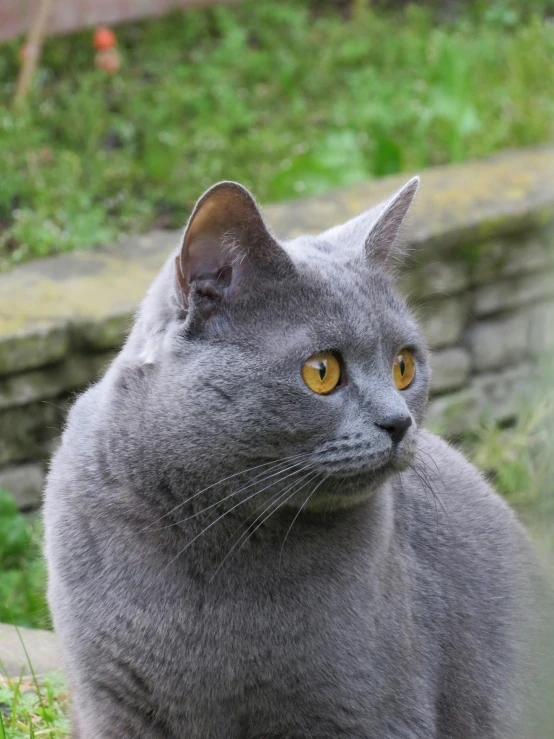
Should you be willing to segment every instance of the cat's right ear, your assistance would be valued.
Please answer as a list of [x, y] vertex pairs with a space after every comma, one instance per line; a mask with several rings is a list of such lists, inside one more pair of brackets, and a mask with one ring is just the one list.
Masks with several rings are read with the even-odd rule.
[[203, 313], [209, 315], [217, 309], [218, 304], [240, 298], [242, 291], [254, 289], [258, 277], [269, 272], [274, 276], [284, 275], [292, 266], [289, 258], [269, 232], [254, 199], [247, 189], [235, 182], [224, 181], [213, 186], [200, 198], [193, 211], [186, 228], [181, 249], [175, 260], [176, 278], [186, 308], [193, 302]]
[[418, 176], [411, 179], [384, 204], [381, 211], [373, 224], [365, 241], [364, 250], [369, 261], [385, 263], [395, 244], [400, 229], [418, 190], [420, 181]]
[[342, 253], [348, 252], [363, 253], [365, 259], [371, 264], [386, 264], [391, 253], [396, 250], [396, 243], [399, 232], [419, 187], [419, 177], [413, 177], [389, 199], [371, 208], [341, 225], [331, 228], [322, 234], [322, 238], [331, 245], [335, 245]]

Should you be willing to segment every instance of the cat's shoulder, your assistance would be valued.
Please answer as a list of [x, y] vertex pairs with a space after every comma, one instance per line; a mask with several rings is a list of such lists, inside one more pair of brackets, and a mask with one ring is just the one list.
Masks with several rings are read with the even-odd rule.
[[464, 494], [459, 496], [460, 502], [464, 499], [490, 501], [492, 505], [499, 505], [509, 509], [475, 465], [470, 462], [461, 451], [439, 436], [426, 430], [422, 430], [418, 436], [417, 447], [412, 468], [414, 472], [425, 473], [428, 479], [436, 483], [440, 483], [441, 487], [455, 489]]
[[98, 425], [102, 400], [102, 385], [98, 383], [91, 386], [77, 398], [68, 413], [59, 445], [51, 460], [44, 493], [45, 508], [48, 509], [50, 502], [55, 501], [59, 504], [61, 500], [69, 495], [73, 498], [81, 496], [86, 499], [86, 487], [83, 483], [89, 472], [97, 466], [96, 452], [99, 439]]
[[417, 597], [424, 604], [425, 614], [436, 613], [441, 609], [456, 623], [456, 637], [462, 641], [468, 638], [470, 644], [478, 643], [477, 623], [493, 631], [500, 621], [524, 641], [527, 637], [528, 609], [535, 600], [537, 589], [537, 565], [530, 538], [514, 512], [479, 471], [463, 454], [441, 438], [423, 431], [419, 436], [418, 449], [412, 466], [399, 476], [395, 502], [395, 529], [397, 546], [418, 584]]
[[60, 450], [72, 451], [80, 456], [85, 448], [90, 448], [91, 441], [97, 433], [97, 428], [101, 412], [103, 396], [102, 380], [87, 389], [76, 399], [68, 412], [62, 436]]
[[480, 541], [500, 539], [527, 539], [523, 528], [513, 510], [495, 490], [478, 469], [458, 450], [442, 438], [427, 431], [421, 431], [413, 463], [410, 469], [403, 473], [399, 488], [403, 500], [402, 507], [406, 508], [419, 524], [430, 530], [435, 527], [437, 519], [445, 531], [460, 535], [470, 541], [474, 537]]

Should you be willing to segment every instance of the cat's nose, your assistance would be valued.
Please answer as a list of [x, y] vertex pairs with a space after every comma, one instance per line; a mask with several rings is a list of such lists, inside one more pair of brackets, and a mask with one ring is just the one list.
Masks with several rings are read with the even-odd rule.
[[389, 433], [393, 442], [398, 443], [402, 440], [407, 430], [412, 424], [412, 417], [408, 414], [399, 414], [384, 418], [384, 419], [378, 422], [375, 422], [378, 427]]

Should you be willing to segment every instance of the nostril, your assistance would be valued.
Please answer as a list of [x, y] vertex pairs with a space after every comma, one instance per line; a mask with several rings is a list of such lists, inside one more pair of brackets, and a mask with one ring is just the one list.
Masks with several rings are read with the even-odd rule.
[[394, 442], [398, 442], [402, 439], [408, 429], [412, 424], [412, 417], [409, 415], [399, 415], [386, 418], [379, 422], [376, 422], [376, 425], [389, 433]]

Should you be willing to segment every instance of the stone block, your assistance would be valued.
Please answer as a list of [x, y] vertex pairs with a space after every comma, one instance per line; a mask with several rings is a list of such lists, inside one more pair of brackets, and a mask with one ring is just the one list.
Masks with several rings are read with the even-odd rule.
[[467, 350], [459, 347], [455, 347], [437, 351], [433, 353], [431, 358], [432, 370], [431, 393], [440, 393], [461, 388], [466, 384], [469, 378], [471, 367], [471, 356]]
[[478, 400], [477, 405], [480, 411], [478, 420], [487, 419], [498, 421], [507, 421], [515, 417], [521, 407], [529, 397], [536, 383], [537, 373], [537, 368], [529, 363], [523, 363], [517, 366], [509, 368], [503, 371], [477, 375], [472, 378], [470, 385], [470, 390]]
[[80, 389], [91, 383], [107, 365], [114, 355], [110, 353], [94, 355], [80, 355], [70, 356], [62, 363], [38, 370], [26, 372], [8, 377], [0, 381], [0, 410], [11, 407], [19, 406], [43, 399], [55, 398], [65, 392]]
[[10, 408], [0, 412], [0, 466], [11, 464], [22, 461], [39, 459], [43, 457], [48, 444], [58, 435], [61, 429], [69, 401], [57, 399], [51, 402], [39, 402], [20, 407]]
[[526, 363], [505, 370], [473, 376], [468, 388], [431, 399], [426, 418], [426, 427], [449, 438], [458, 436], [485, 421], [506, 422], [516, 417], [519, 410], [531, 393], [536, 372], [532, 365]]
[[475, 422], [475, 399], [469, 387], [461, 390], [430, 399], [425, 419], [425, 426], [432, 431], [448, 438], [452, 438], [472, 427]]
[[468, 261], [472, 263], [471, 276], [472, 283], [479, 285], [541, 271], [554, 269], [554, 229], [550, 227], [530, 234], [521, 234], [516, 237], [507, 237], [503, 239], [494, 239], [467, 250]]
[[434, 261], [420, 263], [417, 252], [406, 264], [399, 281], [399, 288], [402, 294], [415, 298], [427, 298], [445, 295], [454, 295], [464, 291], [470, 285], [470, 268], [468, 263], [452, 256], [452, 254], [445, 254], [443, 262]]
[[53, 323], [37, 327], [33, 326], [17, 331], [3, 333], [0, 326], [0, 376], [5, 375], [54, 363], [63, 358], [69, 350], [69, 333], [66, 326], [60, 326]]
[[97, 320], [79, 324], [74, 329], [75, 343], [90, 350], [101, 351], [112, 349], [119, 349], [124, 342], [129, 332], [132, 325], [133, 314], [129, 312]]
[[418, 306], [414, 306], [416, 313], [420, 319], [427, 339], [431, 348], [435, 349], [456, 344], [461, 340], [467, 319], [467, 301], [461, 296], [429, 301]]
[[[11, 626], [6, 624], [0, 624], [0, 659], [10, 677], [19, 677], [21, 673], [26, 676], [31, 676], [33, 671], [38, 677], [54, 671], [61, 671], [62, 667], [61, 654], [55, 634], [45, 630]], [[32, 665], [32, 670], [25, 653], [25, 649]], [[25, 648], [22, 646], [22, 640]]]
[[[553, 147], [541, 147], [534, 150], [510, 151], [485, 160], [429, 169], [422, 173], [422, 186], [405, 229], [405, 240], [415, 247], [419, 247], [434, 260], [441, 260], [445, 252], [465, 243], [477, 243], [506, 234], [521, 233], [544, 225], [554, 216]], [[402, 173], [390, 177], [357, 184], [336, 192], [270, 207], [265, 210], [271, 227], [278, 236], [289, 238], [299, 233], [316, 233], [352, 218], [374, 204], [387, 198], [406, 182], [410, 175]]]
[[484, 317], [541, 301], [549, 297], [554, 297], [554, 272], [547, 272], [523, 276], [511, 279], [484, 285], [477, 287], [474, 292], [471, 311], [477, 317]]
[[540, 361], [543, 357], [549, 361], [549, 357], [554, 351], [554, 302], [548, 302], [535, 305], [531, 309], [529, 315], [529, 348], [531, 355], [535, 357]]
[[474, 368], [478, 372], [495, 369], [503, 369], [519, 363], [528, 356], [529, 316], [528, 312], [514, 313], [491, 320], [477, 322], [470, 329], [468, 333], [468, 339], [472, 355]]
[[45, 475], [43, 465], [32, 462], [18, 465], [11, 465], [0, 469], [0, 487], [10, 493], [15, 500], [20, 510], [27, 510], [38, 507], [41, 502], [42, 490], [44, 485]]

